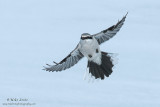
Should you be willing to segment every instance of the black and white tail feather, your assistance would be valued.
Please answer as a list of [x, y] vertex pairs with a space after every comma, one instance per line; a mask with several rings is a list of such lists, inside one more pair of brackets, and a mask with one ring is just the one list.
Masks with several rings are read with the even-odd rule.
[[115, 64], [114, 60], [115, 62], [115, 56], [117, 56], [117, 54], [108, 53], [104, 52], [101, 52], [102, 57], [101, 58], [101, 65], [98, 64], [92, 61], [88, 61], [87, 69], [85, 74], [84, 79], [85, 81], [88, 77], [89, 81], [91, 80], [93, 81], [95, 79], [100, 79], [102, 80], [106, 78], [104, 77], [109, 77], [113, 71], [113, 68]]

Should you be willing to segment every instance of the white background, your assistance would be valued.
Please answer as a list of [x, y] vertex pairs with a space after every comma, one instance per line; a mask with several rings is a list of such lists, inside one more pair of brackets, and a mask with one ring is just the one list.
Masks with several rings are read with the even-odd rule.
[[[110, 0], [0, 0], [0, 79], [0, 106], [5, 103], [7, 98], [27, 98], [30, 103], [35, 102], [37, 104], [32, 107], [111, 107], [160, 107], [160, 46], [160, 37], [159, 33], [160, 29], [160, 2], [157, 0]], [[101, 45], [101, 50], [107, 52], [118, 53], [119, 60], [111, 76], [102, 81], [100, 80], [89, 83], [83, 80], [83, 77], [86, 70], [87, 63], [87, 59], [83, 58], [78, 64], [71, 68], [61, 72], [47, 72], [42, 70], [44, 65], [47, 63], [52, 64], [52, 60], [59, 62], [71, 52], [79, 42], [81, 34], [87, 32], [91, 34], [97, 33], [117, 23], [118, 19], [120, 20], [127, 12], [129, 12], [124, 25], [114, 38]]]

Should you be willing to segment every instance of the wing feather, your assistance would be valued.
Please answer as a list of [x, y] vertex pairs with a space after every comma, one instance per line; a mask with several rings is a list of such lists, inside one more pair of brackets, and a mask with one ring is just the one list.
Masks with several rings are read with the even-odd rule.
[[116, 34], [121, 28], [123, 24], [128, 13], [119, 21], [118, 22], [117, 24], [110, 27], [109, 28], [98, 33], [91, 36], [94, 36], [98, 42], [100, 44], [108, 40], [114, 36], [115, 34], [116, 36]]
[[83, 58], [83, 54], [79, 51], [79, 47], [77, 44], [77, 47], [66, 57], [61, 61], [59, 63], [53, 62], [57, 65], [52, 65], [52, 66], [48, 64], [47, 65], [49, 66], [45, 67], [44, 66], [44, 70], [49, 71], [61, 71], [69, 68], [75, 65], [79, 60]]

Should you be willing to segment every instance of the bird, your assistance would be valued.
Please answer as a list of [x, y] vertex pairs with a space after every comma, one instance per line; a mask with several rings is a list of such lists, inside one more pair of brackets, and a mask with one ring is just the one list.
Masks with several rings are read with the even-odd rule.
[[108, 52], [101, 51], [100, 49], [100, 45], [111, 38], [114, 37], [121, 28], [125, 21], [128, 11], [127, 14], [119, 21], [114, 25], [98, 33], [92, 35], [88, 33], [85, 33], [81, 34], [80, 40], [78, 44], [74, 50], [66, 57], [58, 63], [54, 61], [53, 60], [54, 65], [45, 64], [48, 66], [46, 67], [45, 65], [43, 70], [55, 72], [53, 71], [60, 71], [65, 70], [73, 66], [79, 62], [83, 57], [87, 57], [88, 61], [88, 65], [87, 66], [89, 74], [95, 78], [95, 79], [99, 79], [103, 80], [106, 78], [104, 77], [109, 77], [113, 71], [113, 65], [114, 67], [113, 61], [111, 57]]

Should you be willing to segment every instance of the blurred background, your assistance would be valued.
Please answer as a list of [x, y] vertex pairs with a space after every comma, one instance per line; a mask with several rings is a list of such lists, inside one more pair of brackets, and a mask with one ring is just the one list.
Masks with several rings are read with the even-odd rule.
[[[26, 98], [30, 103], [34, 102], [35, 103], [34, 107], [100, 107], [141, 107], [143, 106], [148, 107], [160, 107], [160, 61], [160, 37], [159, 33], [160, 29], [160, 14], [159, 16], [160, 8], [160, 2], [157, 0], [139, 0], [138, 2], [134, 0], [65, 0], [0, 0], [0, 63], [1, 67], [0, 72], [0, 106], [3, 106], [3, 103], [7, 102], [6, 98]], [[61, 61], [65, 57], [75, 48], [79, 41], [81, 34], [87, 32], [91, 34], [97, 33], [117, 23], [127, 12], [129, 12], [125, 22], [121, 30], [117, 34], [117, 35], [108, 41], [101, 45], [101, 50], [107, 52], [114, 53], [118, 53], [118, 64], [114, 67], [114, 71], [110, 77], [102, 81], [101, 80], [87, 83], [89, 82], [83, 79], [84, 73], [86, 72], [87, 60], [85, 57], [77, 64], [71, 68], [61, 72], [47, 72], [42, 70], [45, 63], [53, 64], [53, 60], [57, 62]]]

